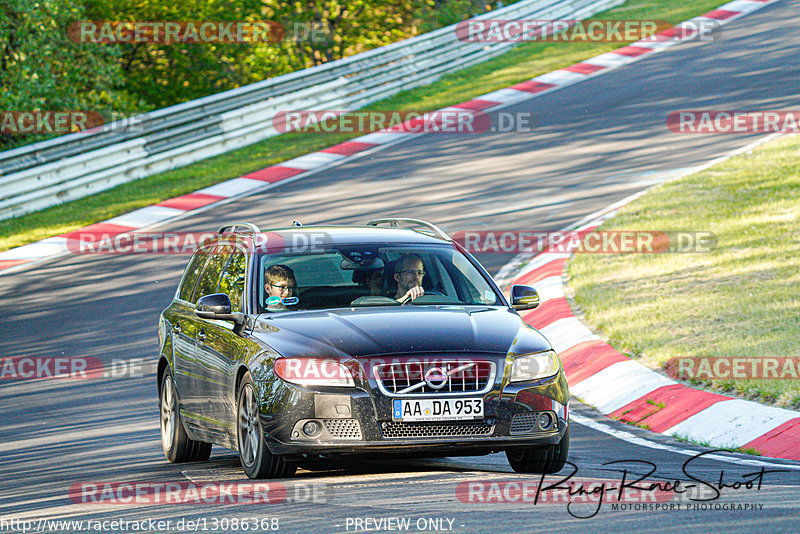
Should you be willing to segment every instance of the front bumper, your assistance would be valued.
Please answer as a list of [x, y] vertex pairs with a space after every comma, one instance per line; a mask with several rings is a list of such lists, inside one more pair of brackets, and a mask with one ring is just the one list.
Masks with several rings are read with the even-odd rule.
[[[484, 419], [475, 421], [442, 421], [419, 423], [404, 423], [392, 420], [391, 400], [375, 388], [305, 388], [278, 380], [272, 383], [261, 409], [261, 419], [270, 453], [303, 457], [310, 457], [373, 453], [427, 453], [480, 454], [501, 450], [505, 447], [551, 445], [560, 441], [568, 426], [568, 391], [565, 377], [562, 372], [546, 381], [516, 383], [478, 395], [464, 394], [464, 398], [482, 397], [484, 401]], [[309, 436], [303, 432], [304, 424], [315, 421], [320, 431]], [[537, 425], [538, 415], [547, 413], [552, 422], [544, 429]]]

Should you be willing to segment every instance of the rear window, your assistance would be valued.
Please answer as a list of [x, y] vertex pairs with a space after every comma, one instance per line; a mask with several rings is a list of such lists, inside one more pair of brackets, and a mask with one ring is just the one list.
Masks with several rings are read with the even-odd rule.
[[203, 267], [208, 257], [207, 251], [211, 249], [207, 249], [204, 251], [198, 251], [190, 261], [187, 267], [178, 291], [178, 298], [190, 302], [194, 302], [192, 299], [198, 278]]
[[226, 267], [221, 276], [217, 292], [225, 293], [229, 296], [231, 303], [231, 309], [234, 311], [242, 311], [242, 300], [245, 284], [245, 279], [247, 262], [245, 253], [240, 251], [235, 251], [228, 259]]
[[229, 246], [218, 246], [211, 254], [200, 277], [197, 289], [194, 296], [195, 301], [206, 295], [217, 293], [222, 272], [228, 258], [233, 249]]

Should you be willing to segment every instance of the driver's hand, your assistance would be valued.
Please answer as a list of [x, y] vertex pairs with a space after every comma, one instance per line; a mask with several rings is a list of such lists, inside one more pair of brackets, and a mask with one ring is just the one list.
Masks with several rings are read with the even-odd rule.
[[408, 290], [399, 300], [400, 302], [404, 302], [410, 299], [412, 301], [420, 296], [424, 295], [424, 289], [420, 286], [415, 286]]

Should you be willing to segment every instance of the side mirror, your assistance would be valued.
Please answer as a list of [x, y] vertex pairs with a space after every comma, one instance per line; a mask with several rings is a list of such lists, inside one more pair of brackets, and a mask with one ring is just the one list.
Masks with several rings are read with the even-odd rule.
[[533, 309], [537, 307], [540, 302], [538, 292], [532, 287], [520, 285], [514, 285], [511, 289], [511, 303], [513, 308], [519, 311]]
[[237, 326], [244, 325], [245, 316], [241, 313], [232, 313], [230, 300], [227, 294], [221, 293], [203, 295], [197, 302], [195, 312], [196, 316], [206, 319], [211, 319], [233, 321]]

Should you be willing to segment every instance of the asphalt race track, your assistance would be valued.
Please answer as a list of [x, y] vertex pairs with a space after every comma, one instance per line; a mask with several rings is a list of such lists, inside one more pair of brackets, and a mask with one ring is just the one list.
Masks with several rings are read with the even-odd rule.
[[[69, 492], [77, 484], [249, 484], [234, 452], [215, 447], [210, 462], [175, 465], [166, 462], [160, 445], [154, 363], [157, 352], [156, 324], [159, 312], [169, 303], [188, 256], [169, 255], [69, 255], [0, 279], [2, 310], [0, 345], [3, 357], [78, 356], [98, 359], [110, 376], [87, 379], [0, 380], [0, 518], [0, 531], [22, 532], [27, 520], [31, 531], [81, 531], [39, 522], [46, 519], [102, 520], [171, 520], [171, 525], [145, 524], [149, 532], [243, 532], [254, 528], [234, 527], [231, 520], [274, 519], [280, 532], [354, 532], [395, 530], [472, 532], [603, 531], [787, 532], [796, 530], [800, 515], [800, 463], [720, 452], [727, 460], [691, 457], [708, 450], [612, 422], [574, 400], [570, 460], [577, 470], [573, 480], [619, 486], [624, 467], [628, 476], [648, 474], [645, 459], [657, 466], [646, 481], [690, 481], [684, 470], [702, 482], [703, 498], [713, 497], [710, 486], [728, 485], [716, 500], [690, 502], [666, 490], [655, 502], [628, 494], [624, 510], [608, 492], [605, 501], [567, 503], [550, 495], [535, 503], [512, 483], [537, 483], [539, 478], [514, 474], [502, 454], [480, 457], [309, 466], [271, 488], [275, 503], [92, 503]], [[668, 113], [681, 109], [789, 110], [800, 101], [800, 1], [776, 3], [725, 26], [717, 41], [684, 43], [633, 64], [502, 110], [506, 112], [532, 112], [538, 126], [531, 132], [420, 136], [336, 168], [212, 209], [161, 229], [165, 231], [213, 231], [223, 221], [253, 221], [263, 228], [285, 226], [295, 218], [305, 223], [359, 224], [384, 215], [428, 219], [452, 234], [462, 230], [557, 230], [644, 188], [755, 141], [756, 135], [675, 135], [664, 124]], [[513, 254], [478, 254], [479, 259], [495, 274]], [[135, 531], [107, 523], [83, 532]], [[504, 497], [484, 502], [494, 481]], [[551, 484], [570, 474], [567, 469], [546, 479]]]

